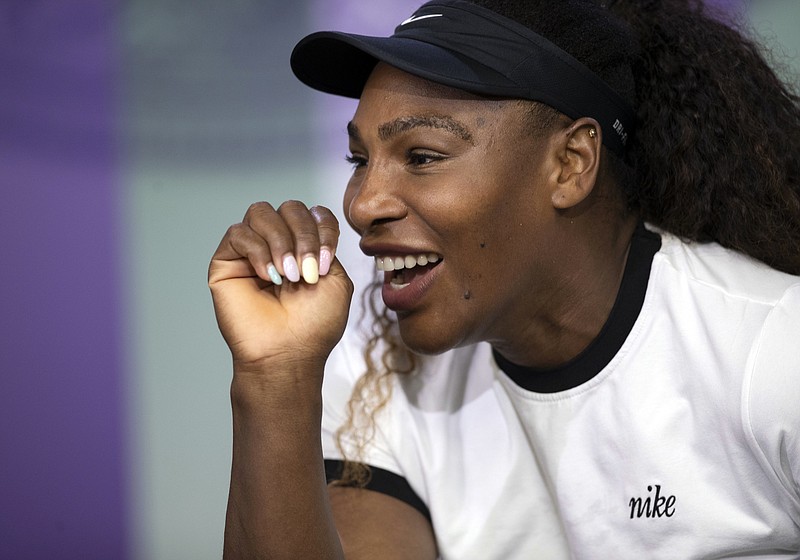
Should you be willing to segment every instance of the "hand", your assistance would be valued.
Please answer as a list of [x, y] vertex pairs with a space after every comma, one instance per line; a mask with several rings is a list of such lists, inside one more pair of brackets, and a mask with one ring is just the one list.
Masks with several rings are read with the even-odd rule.
[[209, 269], [209, 282], [219, 327], [233, 355], [234, 363], [247, 368], [283, 363], [306, 362], [322, 364], [341, 337], [345, 327], [353, 291], [352, 282], [335, 256], [339, 233], [338, 221], [329, 209], [319, 206], [308, 209], [302, 202], [290, 201], [283, 204], [276, 210], [266, 202], [256, 203], [249, 208], [242, 222], [229, 228], [212, 258]]

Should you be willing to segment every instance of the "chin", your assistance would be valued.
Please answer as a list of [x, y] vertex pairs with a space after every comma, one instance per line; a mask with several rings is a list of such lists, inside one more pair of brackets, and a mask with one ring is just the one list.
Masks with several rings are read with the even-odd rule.
[[403, 342], [408, 349], [417, 354], [424, 355], [438, 355], [464, 344], [462, 339], [454, 333], [443, 328], [438, 328], [431, 322], [427, 323], [424, 328], [419, 328], [405, 320], [401, 319], [399, 322], [399, 333]]

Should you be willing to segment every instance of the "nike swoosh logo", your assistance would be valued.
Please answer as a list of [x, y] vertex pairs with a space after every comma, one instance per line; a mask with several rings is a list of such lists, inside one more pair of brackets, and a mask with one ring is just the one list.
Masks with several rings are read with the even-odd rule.
[[429, 18], [440, 17], [444, 14], [427, 14], [429, 15], [413, 16], [407, 19], [400, 24], [400, 27], [411, 23], [417, 21]]

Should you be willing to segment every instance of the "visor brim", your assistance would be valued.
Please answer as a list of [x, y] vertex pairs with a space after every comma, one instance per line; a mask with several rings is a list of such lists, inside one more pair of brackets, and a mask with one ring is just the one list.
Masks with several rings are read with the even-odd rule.
[[400, 37], [375, 37], [327, 31], [312, 34], [301, 40], [291, 54], [291, 67], [297, 78], [310, 87], [323, 92], [353, 98], [360, 98], [366, 81], [379, 60], [411, 74], [437, 83], [478, 94], [490, 96], [494, 95], [513, 96], [516, 90], [522, 91], [520, 87], [501, 74], [485, 66], [438, 46], [412, 39]]

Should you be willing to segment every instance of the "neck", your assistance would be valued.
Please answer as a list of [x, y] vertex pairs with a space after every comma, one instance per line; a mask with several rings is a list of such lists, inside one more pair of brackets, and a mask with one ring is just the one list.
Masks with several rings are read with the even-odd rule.
[[617, 296], [624, 273], [632, 236], [638, 222], [638, 216], [632, 214], [614, 225], [598, 227], [599, 222], [592, 220], [583, 222], [566, 220], [557, 245], [557, 262], [549, 288], [542, 289], [531, 306], [525, 308], [516, 319], [508, 322], [509, 329], [503, 336], [490, 341], [493, 347], [509, 361], [525, 367], [546, 368], [559, 366], [578, 356], [598, 335], [607, 321]]

